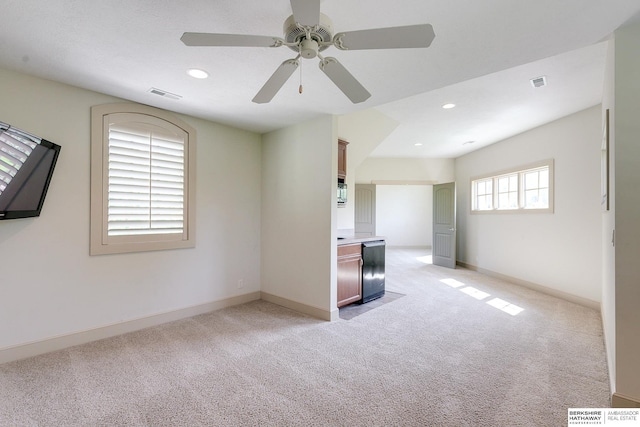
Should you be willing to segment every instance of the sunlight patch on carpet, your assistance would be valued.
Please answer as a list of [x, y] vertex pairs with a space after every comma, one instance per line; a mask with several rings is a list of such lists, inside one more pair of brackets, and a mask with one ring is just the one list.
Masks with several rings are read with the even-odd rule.
[[469, 286], [459, 290], [462, 292], [473, 297], [474, 298], [479, 300], [483, 300], [491, 295], [487, 293], [470, 286]]
[[494, 298], [486, 303], [490, 305], [513, 316], [517, 315], [525, 309], [520, 307], [503, 300], [499, 298]]
[[[468, 286], [464, 283], [452, 278], [446, 278], [439, 281], [453, 288], [457, 289], [466, 294], [476, 299], [482, 301], [491, 295], [471, 286]], [[487, 304], [513, 316], [517, 315], [522, 312], [524, 308], [517, 306], [499, 298], [493, 298], [487, 302]]]
[[446, 278], [448, 279], [443, 279], [439, 280], [443, 283], [444, 283], [453, 288], [458, 288], [462, 286], [465, 286], [465, 284], [459, 281], [452, 278]]

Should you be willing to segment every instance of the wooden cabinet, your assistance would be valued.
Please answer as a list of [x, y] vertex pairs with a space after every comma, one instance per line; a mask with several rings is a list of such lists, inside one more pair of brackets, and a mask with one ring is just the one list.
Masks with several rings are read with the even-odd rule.
[[347, 165], [347, 148], [348, 142], [343, 140], [338, 139], [338, 179], [346, 179]]
[[339, 245], [337, 249], [338, 254], [337, 261], [337, 306], [340, 307], [356, 302], [362, 299], [362, 267], [361, 244], [355, 244]]

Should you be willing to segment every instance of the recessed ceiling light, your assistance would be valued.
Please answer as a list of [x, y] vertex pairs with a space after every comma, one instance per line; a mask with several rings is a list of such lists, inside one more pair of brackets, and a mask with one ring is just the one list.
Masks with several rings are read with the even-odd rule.
[[421, 143], [415, 143], [414, 146], [418, 147], [424, 145]]
[[455, 107], [456, 105], [452, 103], [449, 103], [442, 105], [442, 108], [445, 109], [451, 109]]
[[206, 79], [209, 75], [206, 71], [199, 69], [190, 69], [186, 72], [191, 76], [195, 78], [202, 79]]

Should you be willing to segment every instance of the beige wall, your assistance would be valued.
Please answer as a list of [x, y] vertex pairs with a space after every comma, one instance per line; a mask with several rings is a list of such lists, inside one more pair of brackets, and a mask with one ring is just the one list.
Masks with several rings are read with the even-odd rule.
[[327, 319], [337, 317], [336, 294], [336, 256], [337, 128], [335, 116], [326, 116], [286, 128], [263, 135], [262, 169], [262, 232], [261, 236], [262, 258], [262, 292], [278, 299], [272, 301], [308, 312], [304, 307], [312, 309], [310, 313]]
[[[640, 341], [638, 337], [640, 333], [640, 265], [638, 261], [640, 253], [640, 227], [638, 223], [640, 216], [640, 175], [638, 171], [640, 163], [640, 82], [640, 56], [637, 51], [640, 44], [640, 24], [636, 23], [615, 32], [615, 59], [613, 107], [614, 151], [614, 162], [613, 173], [615, 197], [613, 201], [614, 205], [615, 237], [615, 333], [615, 393], [629, 398], [640, 404]], [[612, 314], [608, 306], [607, 318], [610, 324]], [[606, 292], [611, 292], [610, 283]]]
[[347, 203], [339, 208], [337, 212], [337, 228], [341, 230], [354, 230], [354, 201], [356, 177], [356, 171], [358, 167], [381, 142], [397, 127], [398, 123], [394, 120], [374, 109], [369, 109], [344, 115], [337, 116], [338, 137], [348, 142], [347, 151], [347, 177], [346, 182], [348, 189]]
[[[476, 151], [456, 159], [458, 254], [458, 260], [473, 266], [584, 299], [596, 307], [601, 297], [601, 241], [600, 166], [601, 128], [600, 105], [564, 118]], [[470, 214], [470, 183], [472, 178], [523, 166], [547, 159], [555, 159], [555, 213]]]
[[[89, 215], [90, 107], [97, 104], [121, 101], [101, 94], [0, 69], [0, 120], [50, 140], [63, 146], [41, 217], [0, 222], [0, 288], [0, 361], [4, 349], [85, 331], [89, 338], [96, 328], [109, 327], [244, 295], [260, 294], [260, 211], [261, 137], [256, 134], [185, 116], [179, 116], [197, 130], [197, 231], [195, 248], [119, 255], [89, 256]], [[236, 286], [243, 279], [243, 289]]]
[[376, 185], [376, 234], [384, 236], [388, 247], [432, 247], [433, 220], [433, 185]]
[[418, 181], [431, 184], [453, 182], [455, 179], [455, 159], [406, 158], [368, 158], [360, 164], [356, 170], [356, 182], [365, 184], [385, 182], [389, 184], [392, 182], [402, 183], [404, 181], [409, 182]]
[[601, 228], [602, 232], [602, 297], [601, 309], [603, 324], [603, 328], [609, 373], [610, 386], [613, 393], [616, 387], [616, 360], [615, 305], [615, 248], [612, 242], [613, 234], [615, 227], [615, 202], [616, 198], [615, 189], [615, 128], [614, 124], [615, 112], [614, 108], [615, 94], [615, 37], [608, 43], [601, 116], [604, 124], [605, 112], [609, 109], [610, 119], [609, 133], [610, 145], [610, 186], [609, 197], [610, 211], [603, 211]]

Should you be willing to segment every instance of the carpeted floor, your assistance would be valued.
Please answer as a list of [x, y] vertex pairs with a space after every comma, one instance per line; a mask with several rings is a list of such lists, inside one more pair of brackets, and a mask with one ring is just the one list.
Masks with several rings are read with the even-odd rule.
[[568, 407], [603, 407], [609, 405], [609, 388], [599, 312], [463, 269], [449, 270], [424, 263], [425, 251], [387, 249], [387, 288], [391, 293], [404, 295], [366, 310], [331, 323], [320, 321], [263, 301], [258, 301], [21, 361], [0, 365], [0, 426], [481, 426], [565, 426]]
[[387, 290], [386, 290], [385, 294], [381, 297], [365, 304], [355, 303], [340, 308], [339, 313], [339, 317], [344, 320], [348, 320], [388, 303], [392, 302], [405, 295]]

